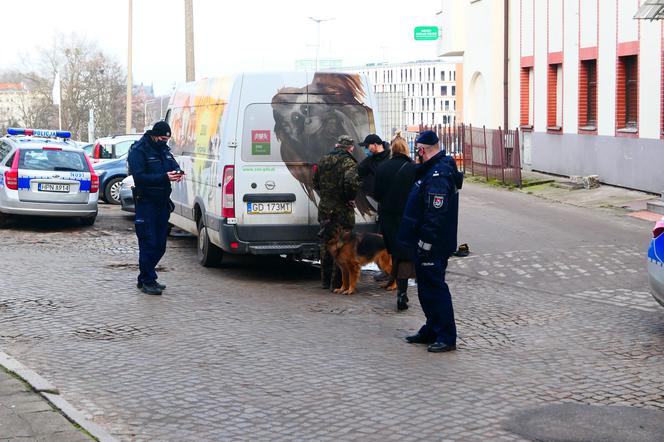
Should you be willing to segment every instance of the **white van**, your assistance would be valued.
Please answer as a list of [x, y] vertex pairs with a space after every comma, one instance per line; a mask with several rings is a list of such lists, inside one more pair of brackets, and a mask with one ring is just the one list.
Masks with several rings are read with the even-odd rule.
[[[338, 136], [348, 134], [358, 143], [380, 126], [371, 87], [365, 77], [357, 74], [292, 72], [243, 74], [232, 77], [202, 80], [180, 85], [171, 98], [166, 118], [172, 128], [171, 149], [186, 175], [182, 182], [173, 184], [172, 199], [176, 207], [170, 219], [173, 225], [197, 235], [200, 262], [207, 267], [218, 264], [223, 254], [277, 254], [300, 258], [316, 259], [319, 255], [317, 209], [318, 196], [312, 188], [313, 171], [321, 156], [333, 149]], [[356, 229], [375, 231], [375, 210], [364, 195], [357, 195]], [[361, 148], [356, 148], [353, 155], [360, 161], [366, 156]]]

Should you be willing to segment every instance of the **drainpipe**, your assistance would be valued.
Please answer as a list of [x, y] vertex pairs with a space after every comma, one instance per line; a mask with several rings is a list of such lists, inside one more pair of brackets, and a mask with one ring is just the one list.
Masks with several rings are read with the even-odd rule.
[[504, 0], [504, 50], [503, 73], [504, 80], [503, 83], [503, 106], [504, 118], [503, 129], [508, 131], [509, 125], [509, 104], [508, 100], [509, 96], [508, 91], [509, 93], [508, 87], [509, 81], [508, 77], [509, 73], [508, 65], [509, 57], [509, 0]]

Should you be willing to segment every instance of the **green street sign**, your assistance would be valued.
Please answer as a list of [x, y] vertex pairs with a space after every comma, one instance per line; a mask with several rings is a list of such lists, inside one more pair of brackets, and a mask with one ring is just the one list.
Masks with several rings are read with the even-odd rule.
[[419, 26], [414, 28], [414, 40], [435, 40], [439, 39], [439, 32], [437, 26]]

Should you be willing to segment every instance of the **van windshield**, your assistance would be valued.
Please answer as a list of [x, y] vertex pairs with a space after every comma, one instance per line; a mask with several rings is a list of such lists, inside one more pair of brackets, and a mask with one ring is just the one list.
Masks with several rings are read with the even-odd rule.
[[[358, 104], [292, 103], [275, 103], [273, 104], [253, 104], [247, 107], [245, 112], [242, 142], [242, 161], [250, 162], [317, 163], [323, 155], [331, 151], [340, 135], [349, 135], [358, 143], [368, 134], [374, 132], [372, 111], [368, 107]], [[359, 159], [364, 157], [362, 150], [356, 148], [354, 154]]]

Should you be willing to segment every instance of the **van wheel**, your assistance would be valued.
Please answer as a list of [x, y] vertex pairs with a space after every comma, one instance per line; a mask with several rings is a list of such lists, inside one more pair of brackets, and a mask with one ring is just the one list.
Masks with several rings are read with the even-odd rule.
[[9, 218], [9, 216], [3, 213], [0, 213], [0, 228], [4, 228], [8, 224]]
[[211, 242], [208, 233], [208, 229], [204, 224], [203, 220], [201, 219], [197, 222], [198, 232], [198, 251], [197, 253], [199, 261], [204, 267], [214, 267], [220, 265], [223, 251]]

